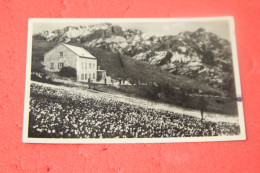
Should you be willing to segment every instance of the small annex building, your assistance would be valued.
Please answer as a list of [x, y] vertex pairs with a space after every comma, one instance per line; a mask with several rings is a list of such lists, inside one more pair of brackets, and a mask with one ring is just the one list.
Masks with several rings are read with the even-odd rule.
[[53, 72], [58, 72], [64, 67], [71, 67], [76, 69], [77, 77], [77, 81], [86, 82], [90, 81], [89, 80], [90, 78], [91, 82], [96, 82], [97, 76], [97, 59], [86, 50], [84, 48], [67, 44], [63, 43], [60, 43], [50, 50], [44, 54], [44, 61], [43, 63], [45, 67], [45, 70]]

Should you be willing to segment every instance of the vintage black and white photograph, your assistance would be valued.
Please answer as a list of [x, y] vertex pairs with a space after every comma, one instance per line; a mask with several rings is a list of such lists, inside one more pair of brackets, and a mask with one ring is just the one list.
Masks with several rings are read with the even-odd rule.
[[236, 44], [234, 20], [232, 17], [216, 17], [212, 18], [150, 19], [30, 19], [28, 25], [28, 40], [26, 85], [23, 136], [23, 142], [36, 143], [147, 143], [180, 142], [223, 141], [240, 140], [246, 139], [243, 109]]

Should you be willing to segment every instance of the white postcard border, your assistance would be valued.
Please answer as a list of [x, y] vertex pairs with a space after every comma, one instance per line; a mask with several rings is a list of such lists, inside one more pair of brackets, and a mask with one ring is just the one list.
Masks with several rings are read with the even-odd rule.
[[[68, 144], [91, 144], [114, 143], [162, 143], [185, 142], [200, 142], [223, 141], [227, 141], [246, 140], [245, 123], [244, 118], [243, 105], [243, 99], [241, 89], [241, 85], [239, 71], [239, 64], [238, 60], [236, 40], [235, 31], [235, 25], [234, 18], [230, 16], [223, 17], [214, 17], [192, 18], [79, 18], [33, 18], [29, 19], [28, 26], [27, 52], [26, 69], [25, 97], [24, 102], [24, 111], [23, 130], [23, 134], [22, 141], [25, 143], [46, 143], [61, 144], [59, 143]], [[28, 137], [29, 123], [29, 111], [30, 89], [31, 62], [32, 46], [33, 24], [35, 22], [66, 22], [72, 23], [81, 22], [193, 22], [216, 21], [223, 21], [226, 20], [229, 22], [230, 35], [230, 39], [232, 50], [233, 70], [234, 68], [235, 83], [237, 98], [241, 97], [242, 101], [237, 101], [239, 122], [240, 130], [240, 135], [233, 136], [199, 137], [159, 138], [119, 138], [97, 139], [70, 138], [65, 139], [63, 138], [34, 138]]]

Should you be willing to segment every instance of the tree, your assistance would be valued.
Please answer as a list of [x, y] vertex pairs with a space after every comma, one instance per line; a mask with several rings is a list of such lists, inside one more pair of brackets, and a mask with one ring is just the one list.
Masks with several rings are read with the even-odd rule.
[[205, 99], [202, 95], [200, 98], [199, 96], [198, 106], [200, 110], [201, 116], [201, 124], [203, 122], [204, 118], [204, 114], [203, 114], [205, 110], [206, 106], [206, 104], [207, 104]]
[[65, 67], [61, 68], [61, 70], [59, 71], [59, 75], [65, 77], [71, 77], [76, 78], [77, 77], [76, 70], [75, 68], [69, 67]]

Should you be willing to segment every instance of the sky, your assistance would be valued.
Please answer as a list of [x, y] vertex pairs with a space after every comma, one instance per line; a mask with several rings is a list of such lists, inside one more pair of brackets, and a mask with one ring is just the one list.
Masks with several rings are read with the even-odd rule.
[[[152, 21], [130, 21], [126, 22], [121, 20], [122, 21], [109, 21], [109, 23], [111, 23], [115, 25], [118, 25], [126, 29], [137, 29], [142, 31], [150, 35], [162, 36], [165, 35], [175, 35], [181, 32], [188, 31], [195, 31], [199, 28], [204, 28], [207, 32], [211, 32], [225, 39], [230, 40], [229, 25], [228, 21], [227, 20], [207, 21], [159, 21], [157, 20], [156, 22]], [[81, 22], [75, 21], [77, 22], [71, 21], [67, 22], [63, 20], [62, 22], [49, 21], [39, 22], [38, 21], [33, 23], [33, 33], [37, 33], [48, 30], [50, 31], [63, 28], [69, 26], [91, 25], [101, 23], [107, 22], [108, 21], [100, 22], [92, 22], [94, 21], [87, 22]]]

